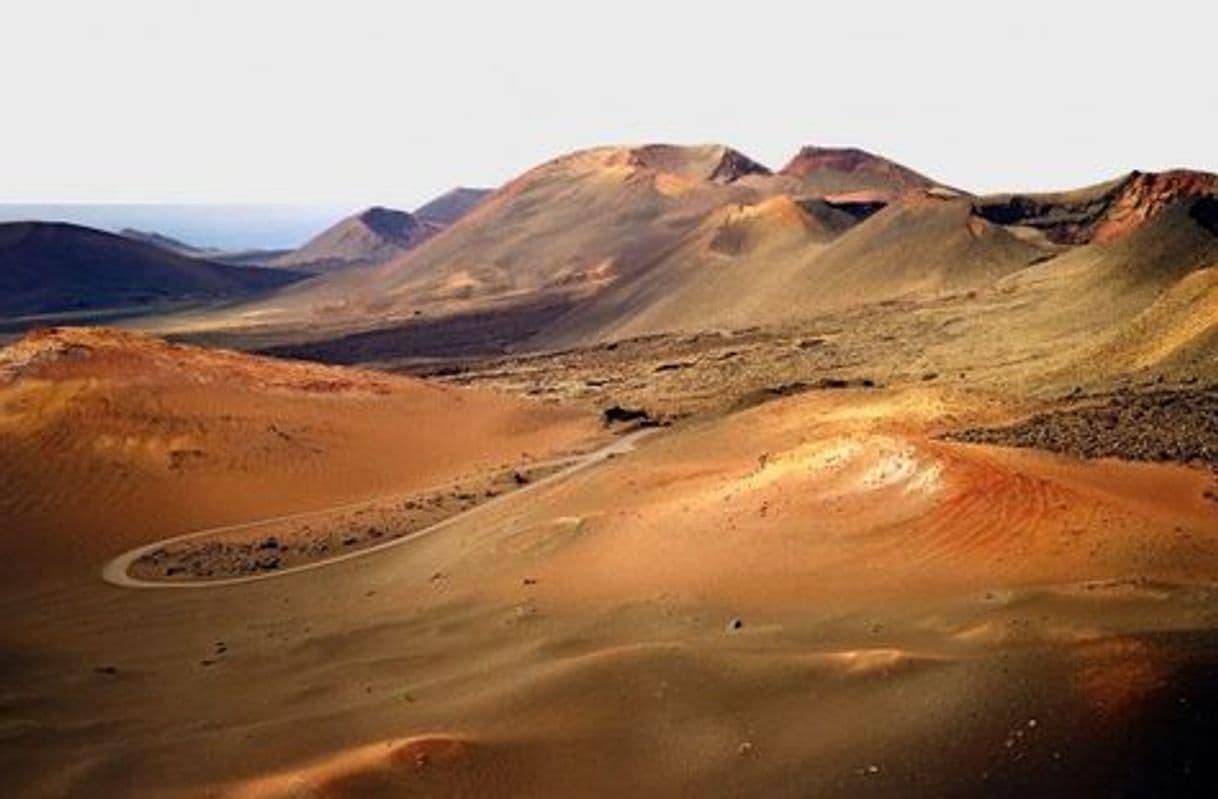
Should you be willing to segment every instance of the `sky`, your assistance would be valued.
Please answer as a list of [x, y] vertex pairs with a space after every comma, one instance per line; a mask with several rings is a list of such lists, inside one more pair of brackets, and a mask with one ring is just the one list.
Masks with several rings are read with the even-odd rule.
[[1218, 13], [1200, 3], [1125, 4], [1030, 0], [1016, 4], [925, 2], [587, 2], [344, 1], [323, 3], [210, 0], [42, 0], [5, 6], [5, 45], [0, 50], [4, 111], [0, 118], [0, 203], [283, 203], [356, 209], [373, 203], [412, 208], [455, 185], [494, 186], [559, 153], [600, 144], [660, 141], [726, 143], [775, 168], [804, 144], [856, 145], [884, 154], [950, 184], [974, 191], [1063, 188], [1097, 182], [1133, 168], [1188, 166], [1218, 171], [1218, 90], [1213, 79], [1213, 32]]

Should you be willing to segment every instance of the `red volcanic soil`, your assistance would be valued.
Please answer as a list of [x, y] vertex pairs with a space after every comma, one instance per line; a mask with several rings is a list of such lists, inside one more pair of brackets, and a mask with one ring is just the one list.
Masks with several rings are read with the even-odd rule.
[[1111, 242], [1128, 236], [1174, 204], [1213, 198], [1218, 192], [1218, 175], [1189, 170], [1174, 170], [1160, 173], [1135, 172], [1115, 181], [1069, 192], [1035, 195], [998, 195], [977, 201], [976, 212], [992, 222], [1038, 228], [1054, 243], [1069, 245]]
[[904, 166], [861, 149], [805, 146], [780, 170], [780, 174], [802, 178], [824, 170], [870, 176], [880, 178], [893, 189], [903, 190], [936, 186], [934, 181]]
[[1145, 173], [1135, 172], [1123, 185], [1091, 232], [1091, 241], [1102, 243], [1122, 237], [1136, 229], [1170, 205], [1178, 201], [1218, 193], [1218, 175], [1188, 170], [1175, 170], [1161, 173]]

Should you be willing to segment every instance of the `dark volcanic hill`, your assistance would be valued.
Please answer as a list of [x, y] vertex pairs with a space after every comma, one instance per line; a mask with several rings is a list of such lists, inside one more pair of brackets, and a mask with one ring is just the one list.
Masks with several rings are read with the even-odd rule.
[[67, 223], [21, 222], [0, 224], [0, 313], [11, 316], [126, 307], [167, 300], [236, 298], [285, 285], [301, 279], [302, 275], [287, 271], [230, 266], [192, 258], [133, 239]]

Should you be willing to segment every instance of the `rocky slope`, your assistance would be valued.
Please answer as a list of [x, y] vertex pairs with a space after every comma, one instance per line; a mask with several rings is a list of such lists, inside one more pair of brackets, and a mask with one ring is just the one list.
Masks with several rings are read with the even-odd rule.
[[979, 199], [976, 208], [978, 214], [997, 224], [1023, 226], [1039, 230], [1054, 242], [1071, 245], [1109, 242], [1129, 234], [1175, 203], [1218, 195], [1218, 175], [1188, 170], [1174, 170], [1161, 173], [1134, 172], [1118, 180], [1073, 192], [1037, 195], [998, 195]]

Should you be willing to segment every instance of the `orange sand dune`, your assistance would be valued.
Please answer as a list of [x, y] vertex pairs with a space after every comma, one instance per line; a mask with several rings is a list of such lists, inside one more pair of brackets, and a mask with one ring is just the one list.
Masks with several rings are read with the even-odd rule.
[[[440, 531], [370, 555], [271, 580], [193, 591], [119, 589], [82, 572], [31, 597], [4, 592], [7, 690], [0, 783], [8, 795], [196, 797], [597, 796], [1034, 796], [1153, 795], [1145, 786], [1195, 788], [1210, 763], [1157, 741], [1201, 741], [1215, 656], [1212, 576], [1218, 569], [1218, 517], [1203, 495], [1213, 480], [1203, 472], [1175, 466], [1090, 463], [1037, 453], [941, 442], [934, 434], [944, 427], [997, 420], [1019, 409], [981, 395], [922, 388], [808, 393], [658, 432], [629, 454], [473, 511]], [[280, 388], [265, 400], [278, 411], [303, 389]]]
[[462, 783], [470, 790], [485, 790], [497, 781], [494, 769], [488, 769], [480, 750], [457, 737], [427, 734], [398, 741], [378, 742], [330, 756], [308, 767], [258, 778], [224, 788], [223, 794], [231, 799], [288, 799], [305, 796], [321, 799], [367, 795], [389, 795], [398, 791], [403, 795], [423, 795], [439, 786], [448, 791], [459, 790]]
[[[1154, 574], [1165, 579], [1196, 581], [1218, 568], [1218, 515], [1204, 495], [1213, 481], [1206, 473], [1188, 468], [1112, 462], [1088, 463], [1042, 453], [955, 444], [933, 440], [934, 416], [918, 419], [918, 402], [931, 414], [943, 398], [927, 391], [922, 397], [859, 393], [840, 398], [802, 397], [763, 407], [645, 448], [622, 473], [604, 475], [595, 485], [584, 480], [562, 504], [562, 517], [578, 519], [579, 531], [551, 560], [536, 565], [550, 589], [574, 598], [627, 596], [665, 591], [730, 597], [733, 602], [763, 605], [811, 596], [912, 595], [980, 588], [988, 585], [1053, 583]], [[615, 494], [632, 498], [625, 506], [606, 501]], [[553, 535], [553, 528], [542, 525], [536, 535]]]
[[66, 569], [93, 569], [101, 558], [168, 535], [444, 484], [485, 468], [545, 458], [577, 446], [598, 434], [591, 415], [482, 392], [439, 387], [384, 375], [175, 346], [147, 337], [102, 330], [65, 329], [34, 335], [0, 353], [0, 512], [7, 528], [0, 542], [0, 574], [6, 577], [47, 578]]

